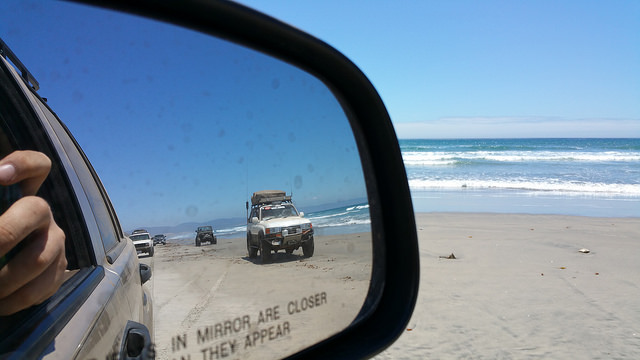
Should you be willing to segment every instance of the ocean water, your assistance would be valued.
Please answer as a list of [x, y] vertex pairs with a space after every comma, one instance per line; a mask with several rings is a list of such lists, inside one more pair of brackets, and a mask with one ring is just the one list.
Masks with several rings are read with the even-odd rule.
[[[478, 212], [554, 214], [606, 217], [640, 217], [640, 139], [454, 139], [450, 140], [399, 140], [411, 192], [415, 212]], [[357, 201], [352, 204], [318, 211], [308, 212], [300, 208], [311, 221], [317, 235], [345, 234], [370, 231], [369, 204]], [[242, 218], [214, 231], [219, 238], [245, 238], [247, 225]], [[170, 234], [169, 240], [193, 244], [194, 233], [190, 232]]]
[[536, 213], [615, 217], [640, 217], [640, 139], [452, 139], [448, 140], [400, 140], [400, 146], [407, 173], [415, 211], [423, 212], [442, 211]]
[[[369, 232], [371, 223], [369, 213], [369, 205], [366, 203], [358, 202], [353, 204], [311, 212], [305, 212], [303, 207], [298, 210], [306, 213], [303, 215], [311, 221], [316, 235], [353, 234], [351, 233]], [[238, 222], [219, 228], [214, 228], [214, 232], [217, 237], [221, 239], [240, 238], [245, 238], [247, 229], [246, 224], [242, 219], [238, 219]], [[168, 239], [174, 243], [187, 244], [192, 244], [195, 240], [195, 234], [191, 231], [187, 232], [171, 233], [167, 235]]]
[[370, 222], [369, 205], [365, 203], [359, 203], [321, 211], [311, 212], [304, 216], [309, 218], [313, 225], [315, 233], [319, 235], [323, 235], [346, 234], [351, 233], [366, 232], [370, 231]]

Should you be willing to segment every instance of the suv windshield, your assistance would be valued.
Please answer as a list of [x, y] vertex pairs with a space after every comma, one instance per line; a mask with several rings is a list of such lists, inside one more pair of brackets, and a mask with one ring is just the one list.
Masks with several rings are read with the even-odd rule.
[[150, 239], [150, 235], [148, 234], [139, 234], [135, 235], [131, 235], [130, 238], [130, 239], [134, 241], [141, 240], [145, 240]]
[[293, 216], [298, 216], [298, 213], [294, 206], [290, 205], [278, 205], [276, 206], [266, 206], [261, 209], [261, 216], [262, 220], [266, 220], [272, 218], [283, 218]]
[[210, 226], [205, 226], [204, 227], [200, 227], [199, 226], [198, 231], [212, 231], [212, 227]]

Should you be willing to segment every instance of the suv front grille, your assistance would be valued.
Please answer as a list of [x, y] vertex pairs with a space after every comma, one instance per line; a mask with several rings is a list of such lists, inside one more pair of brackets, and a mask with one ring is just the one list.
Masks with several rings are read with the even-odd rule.
[[296, 234], [300, 232], [300, 226], [292, 226], [288, 227], [282, 229], [284, 230], [286, 229], [290, 235]]

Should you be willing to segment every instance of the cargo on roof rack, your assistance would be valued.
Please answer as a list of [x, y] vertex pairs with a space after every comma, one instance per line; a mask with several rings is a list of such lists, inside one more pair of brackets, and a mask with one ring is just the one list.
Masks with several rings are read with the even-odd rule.
[[15, 66], [18, 71], [20, 71], [21, 77], [29, 87], [33, 88], [35, 91], [39, 90], [39, 84], [33, 76], [27, 69], [26, 67], [17, 57], [4, 41], [0, 37], [0, 55], [11, 62]]
[[285, 191], [275, 190], [264, 190], [253, 193], [251, 198], [251, 202], [252, 206], [254, 206], [262, 204], [266, 204], [276, 202], [282, 202], [291, 201], [291, 195], [287, 196]]

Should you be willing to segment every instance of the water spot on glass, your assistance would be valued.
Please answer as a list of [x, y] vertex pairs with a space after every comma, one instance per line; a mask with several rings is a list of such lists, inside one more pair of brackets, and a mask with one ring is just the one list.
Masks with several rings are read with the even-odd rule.
[[307, 168], [310, 173], [314, 172], [314, 166], [312, 164], [308, 164]]
[[239, 159], [238, 157], [237, 163], [240, 164], [244, 163], [244, 157], [240, 157]]
[[198, 208], [195, 206], [191, 205], [187, 207], [185, 212], [187, 216], [191, 217], [195, 217], [198, 213]]
[[280, 81], [277, 79], [273, 79], [271, 85], [274, 90], [279, 88], [280, 84]]
[[183, 123], [181, 126], [182, 131], [186, 133], [189, 132], [191, 132], [193, 129], [193, 125], [190, 123]]
[[294, 133], [290, 132], [288, 135], [288, 140], [291, 142], [295, 142], [296, 138], [296, 137]]
[[303, 184], [302, 183], [302, 176], [298, 175], [294, 177], [294, 185], [296, 189], [300, 189], [301, 188]]
[[138, 82], [138, 79], [136, 78], [126, 78], [122, 80], [122, 84], [125, 85], [133, 84]]
[[218, 132], [218, 137], [220, 137], [221, 138], [225, 136], [225, 131], [226, 130], [222, 129]]
[[80, 102], [83, 100], [84, 96], [82, 92], [76, 90], [76, 91], [73, 92], [72, 97], [73, 101], [76, 102]]

